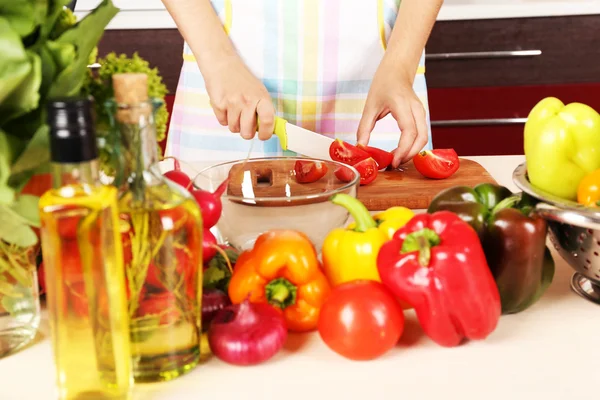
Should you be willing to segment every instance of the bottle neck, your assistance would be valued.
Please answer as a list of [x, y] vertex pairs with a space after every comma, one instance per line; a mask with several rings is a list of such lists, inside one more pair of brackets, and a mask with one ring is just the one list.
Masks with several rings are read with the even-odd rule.
[[156, 174], [159, 159], [154, 116], [155, 108], [151, 102], [147, 103], [118, 105], [115, 111], [115, 120], [120, 134], [121, 148], [124, 159], [124, 174], [128, 186], [135, 191], [142, 190], [145, 186], [156, 183], [161, 173]]
[[99, 171], [99, 165], [98, 160], [93, 160], [77, 163], [52, 163], [53, 188], [58, 188], [69, 185], [84, 185], [94, 186], [100, 184]]

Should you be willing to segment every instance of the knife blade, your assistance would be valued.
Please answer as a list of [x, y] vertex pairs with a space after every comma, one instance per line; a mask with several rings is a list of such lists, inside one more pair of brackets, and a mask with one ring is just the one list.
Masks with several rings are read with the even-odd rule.
[[279, 139], [283, 150], [290, 150], [300, 155], [318, 159], [331, 160], [329, 153], [329, 147], [334, 141], [334, 139], [294, 125], [279, 117], [275, 117], [274, 133]]

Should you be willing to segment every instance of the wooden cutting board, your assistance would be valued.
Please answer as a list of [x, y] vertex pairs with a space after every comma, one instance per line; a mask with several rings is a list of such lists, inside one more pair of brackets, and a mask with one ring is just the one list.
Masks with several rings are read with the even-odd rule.
[[441, 191], [450, 187], [463, 185], [472, 187], [481, 183], [497, 183], [487, 171], [478, 162], [460, 158], [460, 169], [450, 178], [439, 180], [425, 178], [416, 170], [412, 162], [402, 167], [403, 171], [381, 171], [374, 182], [358, 189], [357, 197], [361, 200], [370, 211], [384, 210], [393, 206], [402, 206], [412, 209], [426, 209], [434, 197]]

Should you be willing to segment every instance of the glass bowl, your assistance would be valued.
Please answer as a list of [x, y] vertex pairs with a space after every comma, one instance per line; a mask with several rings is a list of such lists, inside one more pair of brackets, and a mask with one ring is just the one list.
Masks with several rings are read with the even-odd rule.
[[[330, 202], [330, 197], [338, 192], [356, 197], [360, 177], [358, 171], [354, 168], [338, 162], [299, 157], [268, 157], [222, 163], [201, 170], [194, 179], [194, 185], [202, 189], [214, 191], [226, 178], [230, 179], [221, 198], [223, 207], [221, 216], [216, 228], [217, 237], [220, 242], [227, 243], [241, 251], [250, 249], [259, 235], [269, 230], [278, 229], [291, 229], [303, 232], [311, 239], [318, 253], [326, 236], [332, 229], [343, 226], [348, 222], [349, 214], [346, 209]], [[327, 168], [326, 174], [317, 181], [310, 183], [299, 183], [296, 177], [295, 167], [297, 163], [324, 163]], [[349, 182], [338, 180], [335, 172], [339, 169], [346, 169], [346, 175], [351, 178]]]

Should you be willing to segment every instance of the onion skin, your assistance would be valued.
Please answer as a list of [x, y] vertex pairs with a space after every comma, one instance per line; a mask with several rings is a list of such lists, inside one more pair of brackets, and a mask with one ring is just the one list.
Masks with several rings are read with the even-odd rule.
[[278, 353], [283, 346], [287, 337], [287, 328], [283, 316], [270, 305], [263, 303], [251, 303], [246, 300], [241, 303], [232, 305], [220, 310], [210, 324], [208, 335], [209, 344], [212, 352], [219, 359], [230, 364], [241, 366], [248, 366], [260, 364], [270, 359]]
[[221, 290], [217, 289], [207, 289], [203, 290], [202, 299], [202, 327], [203, 331], [207, 331], [212, 321], [218, 312], [231, 304], [231, 302], [227, 294]]

